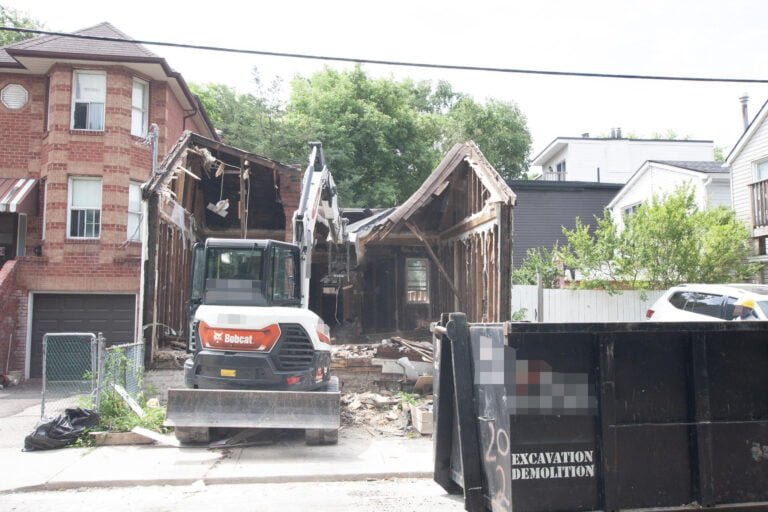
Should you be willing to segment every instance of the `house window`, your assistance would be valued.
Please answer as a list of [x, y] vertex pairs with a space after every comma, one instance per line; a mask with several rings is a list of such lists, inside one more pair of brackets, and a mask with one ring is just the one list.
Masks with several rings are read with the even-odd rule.
[[96, 239], [100, 238], [100, 214], [102, 194], [101, 189], [101, 180], [97, 178], [70, 178], [69, 185], [68, 210], [68, 238]]
[[756, 175], [757, 181], [760, 181], [768, 179], [768, 160], [764, 160], [756, 164]]
[[564, 160], [556, 165], [557, 181], [565, 181], [566, 179], [566, 161]]
[[135, 78], [133, 80], [132, 99], [131, 135], [143, 137], [147, 134], [148, 120], [148, 82]]
[[633, 204], [626, 207], [624, 207], [622, 211], [625, 218], [630, 215], [634, 213], [640, 208], [641, 204], [640, 202]]
[[137, 182], [131, 182], [129, 185], [128, 212], [127, 227], [127, 240], [132, 241], [141, 241], [141, 219], [142, 215], [141, 192], [141, 185]]
[[106, 74], [102, 72], [84, 71], [75, 71], [73, 81], [72, 129], [83, 130], [104, 131], [104, 120], [106, 92]]
[[408, 303], [429, 304], [429, 284], [428, 262], [426, 258], [406, 258], [406, 297]]

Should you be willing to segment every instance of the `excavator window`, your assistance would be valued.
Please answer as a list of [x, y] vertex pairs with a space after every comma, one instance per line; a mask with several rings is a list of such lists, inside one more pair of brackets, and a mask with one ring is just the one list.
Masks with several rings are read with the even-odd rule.
[[248, 249], [208, 247], [206, 257], [205, 289], [204, 300], [205, 304], [219, 304], [266, 305], [265, 298], [262, 293], [263, 271], [262, 265], [263, 249]]

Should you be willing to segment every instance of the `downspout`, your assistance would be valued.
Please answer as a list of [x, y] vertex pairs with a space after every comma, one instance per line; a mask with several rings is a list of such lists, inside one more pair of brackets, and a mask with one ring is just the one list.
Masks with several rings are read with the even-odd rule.
[[[184, 110], [184, 115], [182, 121], [182, 131], [186, 131], [186, 119], [194, 117], [198, 112], [198, 108], [194, 108], [190, 110]], [[187, 112], [192, 112], [188, 114], [187, 113]]]

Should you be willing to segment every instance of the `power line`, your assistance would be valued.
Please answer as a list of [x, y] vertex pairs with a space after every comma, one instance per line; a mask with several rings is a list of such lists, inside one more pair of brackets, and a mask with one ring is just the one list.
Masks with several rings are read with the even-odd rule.
[[544, 70], [460, 65], [427, 63], [319, 55], [244, 49], [147, 40], [126, 39], [34, 29], [0, 26], [0, 31], [56, 36], [97, 41], [139, 44], [230, 53], [313, 60], [420, 68], [465, 71], [554, 76], [592, 78], [603, 78], [645, 80], [724, 83], [745, 83], [768, 84], [768, 79], [760, 79], [721, 77], [707, 77], [629, 74]]

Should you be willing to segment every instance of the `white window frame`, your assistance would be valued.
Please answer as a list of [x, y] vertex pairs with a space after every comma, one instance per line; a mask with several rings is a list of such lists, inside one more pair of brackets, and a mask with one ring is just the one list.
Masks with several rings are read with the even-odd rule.
[[[768, 179], [768, 158], [763, 158], [765, 159], [758, 160], [754, 162], [754, 181], [757, 182], [762, 181]], [[766, 173], [764, 177], [760, 178], [760, 166], [765, 164], [766, 168]]]
[[[127, 233], [126, 234], [127, 240], [133, 242], [140, 242], [142, 238], [142, 212], [141, 189], [141, 182], [132, 181], [129, 183], [128, 206], [127, 210], [128, 212], [126, 226]], [[137, 191], [139, 199], [137, 209], [131, 210], [131, 189], [135, 188]], [[136, 219], [135, 226], [132, 230], [130, 220], [132, 218]]]
[[[103, 201], [102, 179], [97, 177], [75, 176], [70, 176], [68, 182], [67, 216], [66, 238], [74, 240], [96, 240], [100, 239], [101, 231], [101, 212]], [[98, 210], [99, 214], [98, 229], [98, 236], [71, 236], [71, 230], [72, 202], [73, 198], [74, 184], [77, 181], [97, 181], [100, 186], [99, 204], [97, 208], [93, 207], [85, 208], [78, 208], [78, 210], [87, 210], [91, 211]]]
[[48, 182], [45, 178], [44, 185], [43, 204], [42, 225], [41, 240], [45, 240], [46, 234], [47, 212], [48, 187]]
[[26, 255], [26, 244], [28, 219], [27, 214], [20, 213], [19, 212], [17, 222], [16, 254], [17, 257], [22, 257]]
[[[405, 257], [405, 281], [406, 302], [409, 304], [421, 304], [426, 305], [430, 304], [430, 263], [428, 258], [422, 257]], [[408, 265], [411, 260], [421, 261], [424, 263], [425, 275], [425, 290], [422, 292], [426, 295], [422, 298], [412, 298], [409, 294], [411, 293], [408, 288]]]
[[[131, 101], [131, 135], [139, 137], [145, 137], [148, 131], [149, 109], [149, 84], [147, 81], [134, 77], [132, 82]], [[133, 92], [137, 85], [142, 88], [142, 105], [138, 105], [134, 104]], [[141, 126], [136, 126], [134, 122], [134, 113], [138, 113], [137, 112], [141, 114]]]
[[622, 214], [623, 218], [625, 218], [634, 213], [638, 210], [642, 203], [640, 202], [636, 202], [622, 207]]
[[[73, 70], [72, 86], [71, 109], [71, 119], [70, 126], [72, 130], [98, 132], [103, 132], [105, 129], [107, 82], [106, 72], [95, 70]], [[79, 103], [98, 104], [98, 102], [88, 102], [82, 101], [78, 102], [76, 97], [77, 91], [77, 81], [79, 75], [99, 75], [104, 77], [104, 86], [103, 95], [101, 103], [102, 107], [101, 120], [101, 128], [75, 128], [75, 115], [76, 105]]]

